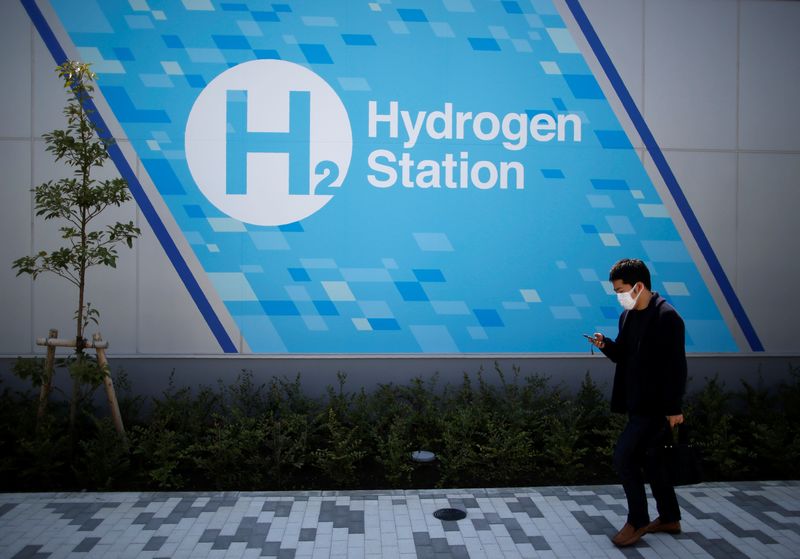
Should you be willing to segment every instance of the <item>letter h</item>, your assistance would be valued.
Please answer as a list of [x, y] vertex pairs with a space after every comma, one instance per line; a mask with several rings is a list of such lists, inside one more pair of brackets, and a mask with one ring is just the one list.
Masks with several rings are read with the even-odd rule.
[[249, 153], [287, 153], [289, 157], [289, 195], [308, 195], [310, 191], [309, 173], [310, 159], [310, 91], [289, 91], [289, 132], [256, 132], [247, 130], [247, 112], [248, 102], [246, 90], [228, 90], [226, 101], [226, 195], [242, 195], [247, 193], [247, 157]]

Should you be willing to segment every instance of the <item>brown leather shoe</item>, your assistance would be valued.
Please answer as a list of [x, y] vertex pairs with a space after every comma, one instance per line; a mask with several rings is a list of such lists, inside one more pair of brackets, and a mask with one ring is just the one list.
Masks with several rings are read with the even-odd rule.
[[618, 541], [622, 541], [622, 535], [630, 525], [630, 524], [626, 523], [620, 531], [619, 531], [611, 538], [612, 542], [616, 545]]
[[612, 543], [618, 547], [626, 547], [635, 544], [647, 531], [649, 524], [637, 529], [634, 528], [630, 523], [626, 523], [623, 527], [612, 539]]
[[647, 526], [647, 533], [660, 533], [677, 534], [681, 533], [681, 528], [680, 521], [668, 522], [662, 522], [659, 517]]

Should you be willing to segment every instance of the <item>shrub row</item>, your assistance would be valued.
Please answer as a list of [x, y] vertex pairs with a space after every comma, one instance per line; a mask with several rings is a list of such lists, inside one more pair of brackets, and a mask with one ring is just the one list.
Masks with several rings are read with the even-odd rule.
[[[149, 401], [133, 395], [124, 372], [115, 378], [130, 445], [125, 449], [108, 418], [99, 417], [89, 398], [82, 399], [81, 417], [74, 432], [69, 434], [66, 404], [52, 403], [44, 420], [36, 427], [36, 399], [34, 393], [13, 393], [6, 388], [0, 396], [0, 490], [275, 490], [572, 485], [616, 482], [609, 459], [625, 417], [610, 414], [607, 399], [588, 373], [578, 391], [572, 393], [540, 376], [522, 376], [516, 368], [509, 376], [497, 368], [491, 383], [483, 370], [457, 384], [439, 385], [437, 377], [413, 380], [406, 385], [385, 384], [370, 392], [346, 390], [345, 374], [318, 399], [303, 394], [300, 379], [275, 378], [259, 386], [248, 371], [240, 374], [235, 383], [194, 389], [170, 385], [161, 397]], [[718, 378], [706, 379], [704, 386], [687, 400], [686, 413], [696, 443], [703, 447], [707, 480], [754, 479], [792, 479], [798, 477], [800, 454], [800, 372], [792, 370], [789, 381], [770, 391], [744, 383], [740, 391], [730, 391]], [[430, 464], [413, 463], [409, 455], [418, 448], [435, 452], [437, 460]]]

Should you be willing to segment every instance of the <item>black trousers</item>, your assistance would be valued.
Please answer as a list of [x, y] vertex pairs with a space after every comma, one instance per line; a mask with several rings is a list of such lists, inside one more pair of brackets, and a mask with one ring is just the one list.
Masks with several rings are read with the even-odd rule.
[[654, 450], [662, 445], [669, 432], [669, 425], [665, 416], [649, 416], [631, 415], [617, 442], [613, 458], [613, 465], [620, 478], [628, 502], [628, 522], [637, 529], [649, 523], [650, 519], [645, 488], [645, 480], [649, 481], [659, 516], [662, 522], [672, 522], [680, 520], [680, 511], [674, 489], [669, 480], [659, 453]]

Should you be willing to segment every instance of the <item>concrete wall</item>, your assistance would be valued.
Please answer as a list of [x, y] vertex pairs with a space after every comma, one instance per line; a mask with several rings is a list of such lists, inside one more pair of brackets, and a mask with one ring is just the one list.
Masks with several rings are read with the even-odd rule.
[[[800, 221], [794, 216], [800, 204], [800, 96], [800, 2], [774, 0], [582, 0], [584, 8], [668, 160], [765, 347], [766, 356], [693, 359], [703, 374], [723, 369], [784, 371], [800, 351], [796, 317], [800, 308], [793, 290], [800, 281], [800, 262], [794, 240], [800, 233]], [[30, 187], [63, 175], [43, 148], [42, 133], [64, 126], [61, 111], [66, 99], [53, 69], [54, 62], [18, 1], [0, 2], [0, 66], [5, 77], [0, 106], [0, 270], [3, 318], [0, 334], [0, 357], [6, 364], [15, 356], [41, 352], [32, 341], [54, 327], [71, 336], [72, 290], [66, 282], [51, 277], [15, 278], [10, 261], [37, 249], [58, 246], [56, 227], [33, 217]], [[102, 313], [102, 333], [111, 343], [111, 356], [156, 384], [176, 365], [189, 380], [197, 370], [197, 380], [235, 375], [243, 367], [284, 374], [302, 371], [323, 384], [334, 380], [336, 370], [352, 370], [361, 382], [400, 380], [438, 370], [453, 375], [476, 370], [493, 359], [293, 359], [221, 360], [218, 345], [138, 209], [132, 204], [108, 215], [110, 220], [133, 219], [143, 232], [133, 251], [123, 251], [117, 270], [93, 270], [89, 282], [92, 302]], [[608, 372], [607, 364], [573, 357], [564, 361], [547, 358], [512, 359], [526, 371], [578, 378], [589, 368]], [[639, 145], [646, 165], [653, 165]]]

